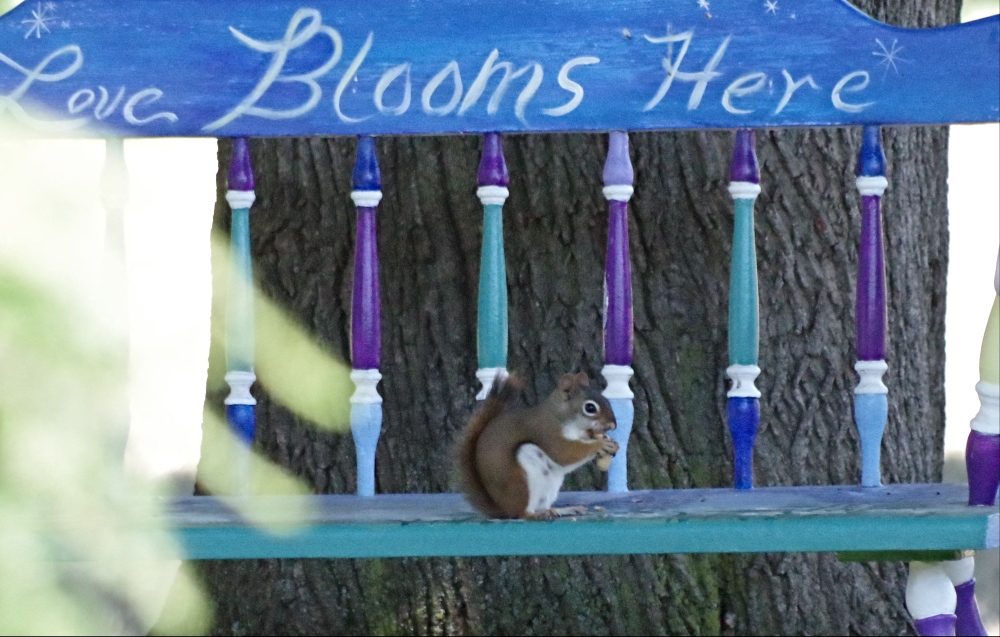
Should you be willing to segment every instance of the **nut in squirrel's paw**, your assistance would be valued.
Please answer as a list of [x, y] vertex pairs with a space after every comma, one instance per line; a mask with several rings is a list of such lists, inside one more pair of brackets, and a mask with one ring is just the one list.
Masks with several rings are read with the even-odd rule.
[[603, 472], [609, 471], [613, 458], [613, 456], [608, 454], [600, 453], [597, 457], [596, 465], [599, 470]]
[[590, 433], [592, 439], [599, 440], [603, 443], [597, 454], [597, 460], [596, 464], [598, 469], [603, 472], [607, 472], [610, 468], [613, 457], [617, 452], [619, 448], [618, 443], [605, 434], [592, 430]]

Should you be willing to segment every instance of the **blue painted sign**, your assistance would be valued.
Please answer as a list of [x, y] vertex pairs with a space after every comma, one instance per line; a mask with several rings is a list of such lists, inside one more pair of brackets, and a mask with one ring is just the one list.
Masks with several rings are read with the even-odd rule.
[[901, 29], [876, 22], [840, 0], [408, 0], [291, 2], [287, 0], [95, 0], [27, 1], [0, 19], [0, 115], [30, 133], [42, 135], [245, 136], [669, 129], [997, 121], [1000, 117], [1000, 21], [997, 17], [936, 29]]

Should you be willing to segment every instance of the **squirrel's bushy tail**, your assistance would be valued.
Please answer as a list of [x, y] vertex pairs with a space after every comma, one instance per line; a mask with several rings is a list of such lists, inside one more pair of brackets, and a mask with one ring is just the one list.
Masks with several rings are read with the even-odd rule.
[[476, 449], [479, 438], [487, 424], [496, 418], [506, 408], [509, 403], [518, 398], [523, 387], [523, 380], [512, 375], [505, 379], [499, 374], [494, 380], [491, 389], [479, 410], [473, 416], [466, 427], [464, 436], [458, 448], [457, 462], [461, 489], [472, 506], [489, 517], [505, 517], [503, 512], [490, 496], [479, 478], [476, 466]]

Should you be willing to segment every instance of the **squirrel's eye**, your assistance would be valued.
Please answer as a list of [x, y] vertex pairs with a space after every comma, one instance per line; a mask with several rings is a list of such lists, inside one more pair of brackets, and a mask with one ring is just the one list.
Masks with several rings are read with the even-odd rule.
[[596, 402], [592, 400], [587, 400], [583, 405], [582, 410], [585, 415], [590, 416], [596, 416], [600, 411], [600, 407]]

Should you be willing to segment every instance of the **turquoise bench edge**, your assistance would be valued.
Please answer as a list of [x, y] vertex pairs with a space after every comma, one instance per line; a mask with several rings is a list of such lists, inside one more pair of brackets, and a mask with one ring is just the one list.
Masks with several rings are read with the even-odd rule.
[[[171, 524], [186, 559], [441, 557], [445, 556], [718, 553], [961, 550], [983, 550], [1000, 546], [1000, 514], [995, 507], [966, 507], [960, 497], [966, 486], [929, 484], [891, 486], [869, 491], [853, 487], [776, 487], [756, 489], [745, 497], [735, 497], [732, 489], [688, 489], [634, 492], [618, 495], [596, 492], [566, 493], [563, 502], [610, 505], [583, 516], [546, 522], [484, 520], [466, 511], [455, 494], [387, 495], [368, 499], [351, 496], [318, 496], [335, 510], [354, 509], [333, 520], [316, 519], [280, 530], [254, 527], [233, 514], [177, 516]], [[401, 502], [438, 504], [441, 511], [431, 511], [425, 520], [406, 519], [413, 511], [400, 513], [400, 519], [380, 519], [370, 511], [395, 512]], [[186, 504], [222, 505], [225, 499], [187, 498]], [[629, 504], [660, 499], [659, 509]], [[891, 493], [897, 500], [881, 507], [878, 500]], [[799, 499], [799, 504], [782, 509], [789, 497]]]
[[878, 517], [835, 519], [825, 518], [778, 518], [667, 522], [648, 520], [562, 520], [550, 523], [504, 521], [329, 525], [312, 526], [286, 535], [249, 527], [226, 526], [176, 529], [185, 559], [337, 558], [446, 557], [553, 555], [805, 552], [908, 550], [980, 550], [997, 547], [998, 515], [994, 513], [984, 517]]

